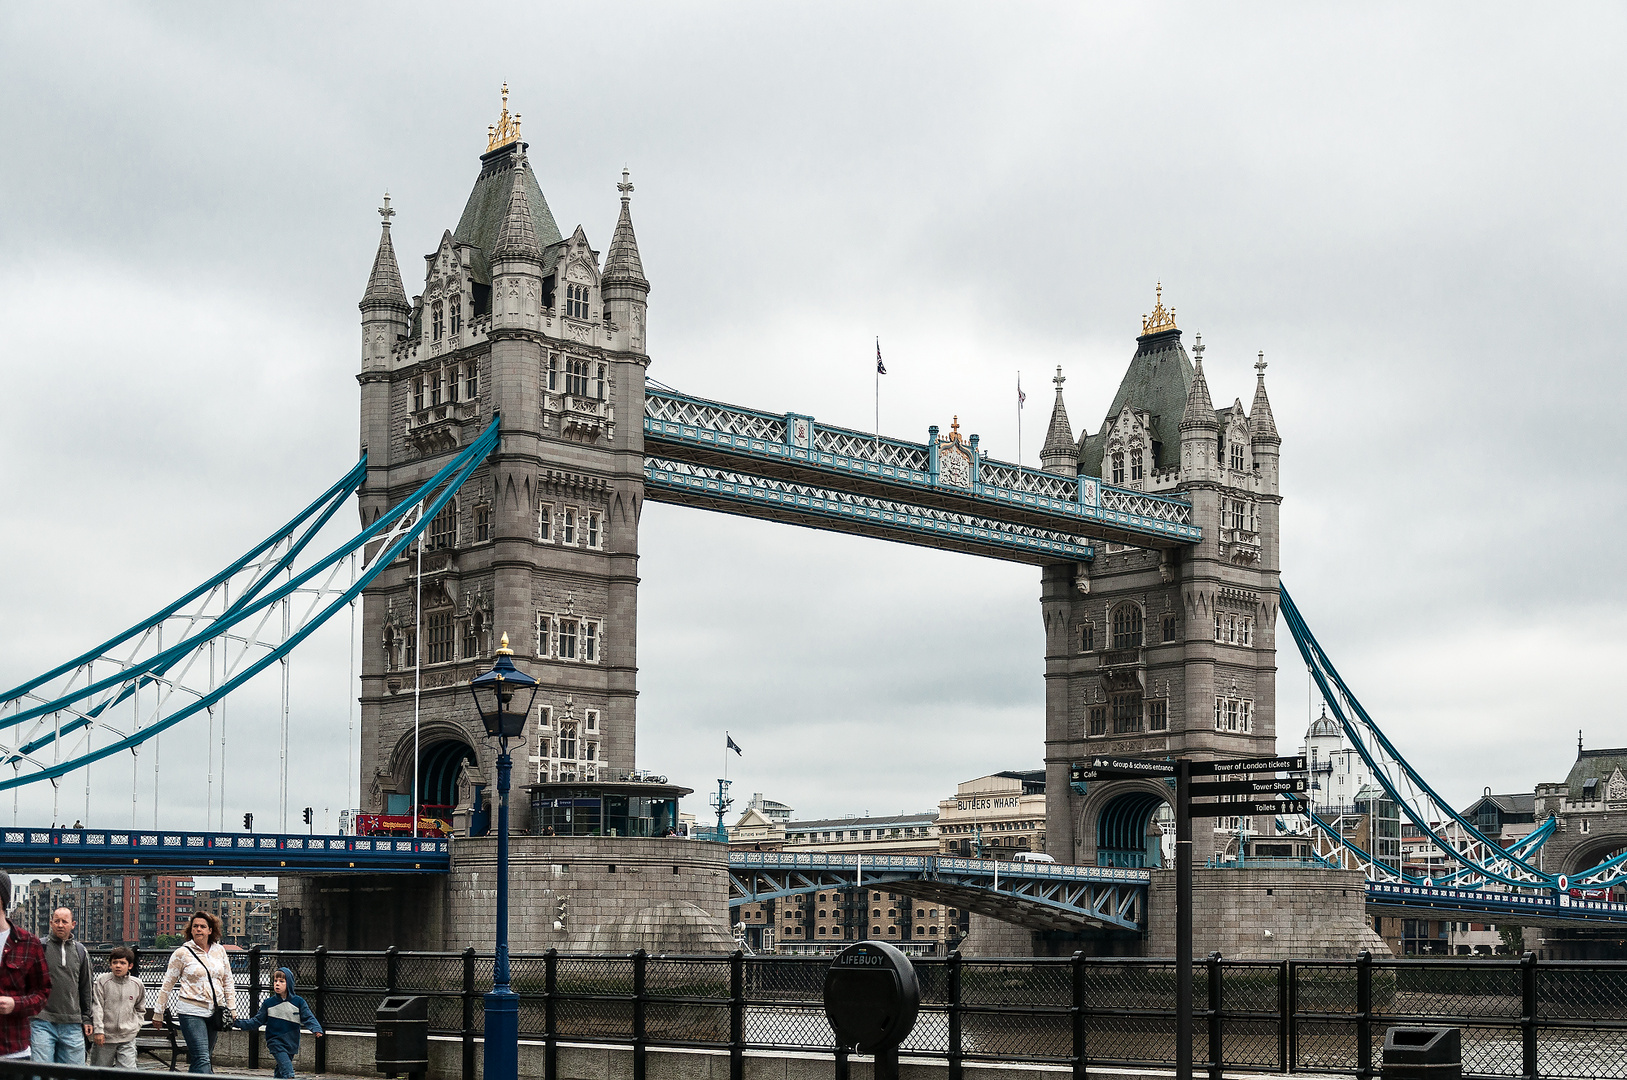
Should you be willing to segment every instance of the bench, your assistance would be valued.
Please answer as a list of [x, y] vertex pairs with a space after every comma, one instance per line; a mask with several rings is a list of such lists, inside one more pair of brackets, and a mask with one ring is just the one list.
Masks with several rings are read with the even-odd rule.
[[173, 1011], [166, 1010], [160, 1027], [144, 1026], [135, 1041], [138, 1062], [143, 1055], [150, 1057], [158, 1063], [167, 1067], [168, 1071], [176, 1072], [178, 1060], [187, 1058], [188, 1053], [185, 1041], [180, 1036], [177, 1018]]

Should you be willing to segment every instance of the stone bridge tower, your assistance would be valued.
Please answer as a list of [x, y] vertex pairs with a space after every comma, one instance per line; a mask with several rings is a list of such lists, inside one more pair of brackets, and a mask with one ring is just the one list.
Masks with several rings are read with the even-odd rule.
[[[1050, 471], [1099, 477], [1112, 485], [1189, 498], [1204, 541], [1188, 550], [1169, 554], [1112, 544], [1100, 546], [1092, 564], [1054, 564], [1043, 572], [1042, 610], [1047, 633], [1046, 680], [1047, 846], [1061, 862], [1139, 866], [1163, 864], [1158, 820], [1174, 797], [1161, 782], [1090, 782], [1082, 793], [1069, 788], [1069, 764], [1099, 753], [1161, 758], [1186, 754], [1202, 759], [1263, 755], [1275, 752], [1275, 627], [1279, 589], [1279, 438], [1266, 393], [1262, 353], [1251, 407], [1246, 411], [1239, 399], [1217, 411], [1210, 397], [1200, 335], [1189, 358], [1171, 310], [1159, 301], [1144, 321], [1135, 352], [1101, 428], [1074, 441], [1062, 399], [1062, 375], [1041, 463]], [[1236, 821], [1217, 821], [1217, 846]]]
[[[417, 551], [388, 568], [364, 594], [361, 791], [363, 811], [407, 813], [417, 781], [423, 807], [452, 805], [467, 761], [492, 780], [496, 749], [485, 740], [465, 684], [488, 666], [502, 635], [507, 634], [517, 664], [544, 684], [523, 745], [514, 749], [516, 788], [540, 780], [615, 780], [634, 769], [638, 522], [643, 496], [643, 414], [647, 293], [630, 211], [631, 184], [622, 175], [620, 213], [603, 266], [582, 228], [562, 236], [537, 180], [504, 92], [504, 105], [462, 216], [425, 258], [423, 293], [408, 300], [395, 259], [386, 197], [383, 230], [362, 307], [361, 439], [368, 461], [360, 502], [364, 524], [410, 493], [500, 414], [501, 445], [425, 533], [421, 579]], [[516, 826], [526, 825], [525, 799], [515, 798]]]

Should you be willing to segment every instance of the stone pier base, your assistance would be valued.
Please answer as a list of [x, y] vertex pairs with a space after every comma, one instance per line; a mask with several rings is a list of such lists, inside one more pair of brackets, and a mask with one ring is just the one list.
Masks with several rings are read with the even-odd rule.
[[[724, 845], [683, 839], [525, 836], [510, 837], [510, 951], [629, 952], [636, 948], [669, 953], [723, 953], [735, 948], [728, 922], [728, 878]], [[381, 950], [393, 945], [405, 951], [492, 950], [496, 896], [497, 841], [494, 837], [453, 839], [451, 873], [443, 875], [336, 875], [283, 879], [279, 891], [279, 946], [292, 949]]]

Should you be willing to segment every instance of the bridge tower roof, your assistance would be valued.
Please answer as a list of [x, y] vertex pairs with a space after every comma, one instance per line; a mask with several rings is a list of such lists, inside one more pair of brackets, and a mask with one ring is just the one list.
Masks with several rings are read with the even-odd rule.
[[[1156, 466], [1173, 464], [1179, 456], [1179, 427], [1193, 377], [1194, 367], [1182, 344], [1180, 331], [1175, 324], [1173, 310], [1162, 309], [1161, 294], [1153, 315], [1143, 318], [1143, 333], [1137, 337], [1137, 346], [1104, 419], [1104, 427], [1126, 406], [1150, 413], [1152, 438], [1159, 445]], [[1082, 472], [1095, 476], [1102, 476], [1103, 437], [1101, 432], [1091, 434], [1087, 431], [1079, 443], [1079, 465]]]
[[516, 141], [481, 155], [481, 169], [452, 238], [474, 249], [470, 265], [472, 276], [480, 284], [490, 284], [490, 262], [508, 217], [515, 169], [524, 170], [521, 189], [527, 202], [536, 243], [543, 251], [562, 242], [563, 238], [529, 161], [522, 154], [523, 143]]

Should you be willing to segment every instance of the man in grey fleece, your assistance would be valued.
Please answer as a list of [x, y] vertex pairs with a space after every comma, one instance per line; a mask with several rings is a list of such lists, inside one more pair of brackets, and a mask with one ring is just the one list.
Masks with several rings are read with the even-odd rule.
[[84, 1065], [86, 1060], [86, 1041], [93, 1031], [92, 1015], [93, 995], [92, 965], [85, 947], [73, 937], [75, 922], [72, 910], [64, 907], [52, 911], [51, 933], [44, 943], [47, 969], [51, 979], [51, 992], [44, 1009], [32, 1019], [30, 1028], [32, 1061]]

